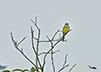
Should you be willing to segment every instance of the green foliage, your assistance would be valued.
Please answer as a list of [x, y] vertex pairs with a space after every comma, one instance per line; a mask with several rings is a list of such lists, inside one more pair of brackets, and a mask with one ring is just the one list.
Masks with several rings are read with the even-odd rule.
[[30, 71], [27, 69], [22, 70], [20, 69], [14, 69], [12, 72], [18, 71], [23, 72]]
[[[14, 72], [18, 71], [17, 72], [19, 71], [20, 72], [29, 72], [30, 70], [26, 69], [22, 70], [23, 69], [15, 69], [11, 71]], [[31, 71], [32, 72], [38, 71], [37, 70], [37, 69], [33, 67], [32, 66]], [[5, 71], [1, 71], [4, 72], [11, 72], [8, 70], [3, 70]], [[42, 70], [42, 68], [38, 67], [38, 70]]]
[[5, 71], [1, 71], [4, 72], [11, 72], [8, 70], [3, 70]]
[[[33, 72], [37, 71], [37, 69], [33, 67], [31, 68], [31, 72]], [[42, 70], [42, 68], [38, 67], [38, 69]]]
[[20, 69], [15, 69], [11, 72], [17, 71], [21, 71], [22, 72], [22, 70]]
[[36, 71], [37, 70], [33, 67], [32, 66], [31, 71], [32, 72]]
[[25, 69], [21, 72], [30, 71], [27, 69]]

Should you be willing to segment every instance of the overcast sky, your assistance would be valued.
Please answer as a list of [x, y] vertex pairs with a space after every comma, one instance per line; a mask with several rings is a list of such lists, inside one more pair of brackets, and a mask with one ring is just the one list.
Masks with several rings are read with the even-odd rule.
[[[97, 68], [97, 70], [84, 69], [80, 69], [76, 68], [71, 71], [74, 72], [97, 72], [101, 71], [101, 57], [100, 59], [101, 51], [101, 27], [101, 1], [99, 0], [0, 0], [0, 64], [3, 65], [7, 65], [8, 68], [6, 69], [22, 68], [23, 69], [28, 68], [28, 69], [32, 67], [32, 63], [31, 65], [14, 47], [11, 41], [10, 36], [10, 32], [12, 32], [16, 40], [18, 41], [24, 37], [25, 36], [27, 36], [26, 40], [19, 46], [24, 49], [24, 51], [27, 55], [27, 56], [33, 60], [35, 60], [35, 55], [33, 55], [33, 52], [31, 47], [30, 30], [30, 26], [32, 26], [34, 24], [29, 20], [32, 19], [34, 20], [34, 17], [37, 16], [38, 18], [38, 26], [40, 27], [41, 31], [41, 40], [43, 40], [47, 39], [46, 36], [47, 34], [50, 38], [58, 29], [62, 30], [63, 27], [65, 22], [67, 22], [69, 23], [72, 30], [66, 37], [67, 41], [68, 42], [62, 42], [57, 45], [55, 49], [56, 50], [60, 49], [60, 52], [55, 54], [54, 56], [56, 68], [56, 70], [59, 70], [61, 67], [64, 61], [64, 57], [67, 53], [68, 55], [68, 62], [70, 65], [71, 66], [76, 63], [78, 64], [76, 65], [82, 67], [86, 67], [89, 65], [98, 67]], [[46, 65], [45, 72], [52, 72], [51, 66], [51, 62], [50, 57], [47, 57], [48, 64]], [[45, 44], [45, 43], [40, 45], [40, 52], [43, 51], [48, 50], [50, 46], [49, 44]], [[63, 71], [63, 72], [67, 72], [69, 70], [68, 68]], [[33, 27], [35, 31], [36, 33], [36, 31], [35, 27]]]

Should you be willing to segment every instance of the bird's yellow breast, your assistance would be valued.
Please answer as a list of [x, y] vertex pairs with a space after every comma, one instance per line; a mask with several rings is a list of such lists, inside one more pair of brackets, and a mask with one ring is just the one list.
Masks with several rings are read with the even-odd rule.
[[70, 29], [71, 28], [67, 25], [65, 25], [63, 29], [63, 34], [66, 34]]

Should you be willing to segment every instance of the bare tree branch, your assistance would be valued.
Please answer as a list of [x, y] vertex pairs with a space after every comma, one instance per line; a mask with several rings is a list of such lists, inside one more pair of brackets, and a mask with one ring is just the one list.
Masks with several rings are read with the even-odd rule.
[[51, 48], [51, 49], [49, 49], [46, 53], [43, 60], [43, 69], [44, 71], [44, 67], [46, 63], [46, 57], [50, 52], [52, 50], [53, 50], [53, 49], [62, 39], [62, 38], [59, 40], [54, 44], [53, 45]]
[[33, 35], [33, 39], [38, 40], [38, 38], [35, 38]]
[[47, 42], [54, 41], [58, 41], [60, 38], [54, 40], [55, 37], [59, 31], [58, 29], [56, 33], [55, 31], [55, 33], [52, 38], [52, 39], [49, 40], [51, 41], [47, 40], [42, 40], [38, 42]]
[[[53, 53], [53, 54], [60, 51], [61, 50], [57, 50], [51, 53]], [[39, 56], [43, 54], [46, 54], [46, 52], [43, 52], [38, 55]], [[50, 52], [49, 54], [51, 54]]]
[[67, 65], [61, 68], [58, 72], [62, 71], [62, 70], [68, 66], [70, 65], [68, 63]]
[[60, 38], [58, 39], [48, 41], [50, 40], [42, 40], [38, 42], [48, 42], [53, 41], [54, 42], [60, 40]]
[[[52, 42], [54, 41], [55, 42], [61, 39], [61, 34], [60, 34], [58, 39], [54, 39], [56, 35], [59, 31], [58, 29], [57, 31], [54, 35], [50, 41], [48, 40], [41, 40], [38, 42], [48, 42], [53, 41]], [[35, 40], [37, 40], [39, 39], [34, 37]], [[64, 40], [64, 42], [67, 42], [67, 40]], [[67, 32], [67, 33], [71, 31], [72, 29]]]
[[[34, 32], [31, 26], [31, 38], [32, 42], [30, 43], [32, 43], [32, 47], [35, 54], [40, 66], [41, 68], [41, 64], [39, 58], [38, 58], [36, 50], [35, 50], [33, 38], [34, 38], [33, 32]], [[38, 67], [37, 68], [38, 70]]]
[[30, 43], [32, 43], [32, 47], [35, 54], [37, 53], [35, 49], [33, 38], [34, 37], [33, 32], [34, 32], [32, 28], [32, 25], [31, 28], [31, 38], [32, 42]]
[[53, 72], [55, 72], [55, 67], [53, 55], [53, 49], [51, 52], [51, 58], [53, 70]]
[[[42, 69], [44, 70], [44, 67], [46, 63], [46, 58], [48, 54], [49, 54], [51, 50], [53, 50], [56, 45], [62, 40], [63, 36], [56, 42], [54, 42], [56, 43], [52, 45], [54, 46], [50, 47], [52, 48], [48, 50], [44, 57], [43, 62], [43, 67], [42, 65], [43, 68]], [[71, 30], [67, 32], [68, 34]]]
[[23, 42], [26, 38], [25, 36], [20, 42], [19, 41], [17, 45], [19, 46], [21, 42]]
[[[53, 72], [55, 72], [55, 68], [53, 55], [53, 50], [51, 50], [51, 58], [53, 70]], [[47, 37], [51, 44], [51, 48], [53, 46], [53, 42], [50, 40], [48, 36]], [[54, 39], [54, 38], [56, 34], [55, 34], [52, 39]], [[56, 33], [57, 33], [57, 32], [56, 31]]]
[[[53, 72], [55, 72], [54, 58], [53, 54], [54, 56], [54, 52], [55, 53], [61, 50], [53, 51], [53, 50], [58, 43], [60, 43], [61, 39], [62, 41], [63, 36], [58, 38], [59, 39], [55, 39], [56, 35], [58, 34], [59, 30], [57, 30], [51, 39], [47, 36], [47, 39], [49, 40], [40, 40], [40, 32], [41, 34], [40, 30], [41, 31], [37, 24], [37, 17], [35, 17], [35, 21], [34, 21], [31, 19], [32, 22], [36, 28], [38, 32], [38, 33], [37, 37], [34, 37], [34, 32], [32, 26], [31, 27], [31, 38], [32, 42], [31, 40], [32, 44], [32, 47], [34, 52], [36, 56], [36, 64], [32, 63], [34, 62], [32, 61], [24, 54], [23, 49], [22, 47], [20, 50], [18, 46], [27, 38], [25, 37], [20, 41], [17, 43], [18, 42], [14, 40], [12, 33], [10, 33], [12, 41], [15, 47], [28, 61], [34, 65], [37, 72], [39, 72], [39, 67], [37, 66], [41, 66], [40, 67], [41, 72], [44, 72], [44, 68], [46, 63], [46, 58], [48, 54], [51, 54], [51, 58], [53, 70]], [[50, 42], [51, 46], [51, 47], [47, 52], [43, 52], [39, 54], [39, 43], [41, 43], [42, 42]], [[67, 60], [67, 53], [65, 57], [65, 61], [63, 65], [63, 66], [58, 72], [62, 71], [63, 69], [69, 65], [68, 63], [66, 66]], [[45, 54], [43, 58], [43, 64], [42, 66], [39, 58], [39, 55], [43, 55], [41, 54]], [[34, 44], [34, 40], [36, 40], [37, 41], [36, 46], [35, 48]], [[75, 65], [68, 71], [70, 72]], [[71, 31], [70, 29], [69, 33]]]
[[37, 25], [37, 17], [35, 17], [35, 23], [31, 18], [31, 20], [38, 30], [39, 30], [39, 27]]
[[53, 72], [55, 72], [55, 66], [54, 62], [53, 53], [52, 54], [53, 50], [52, 49], [51, 54], [51, 58], [53, 70]]
[[[33, 30], [31, 26], [31, 32], [33, 36], [32, 36], [32, 40], [35, 39], [37, 40], [36, 52], [34, 51], [36, 55], [36, 64], [38, 68], [38, 62], [41, 68], [41, 64], [38, 56], [38, 49], [39, 49], [40, 30], [39, 27], [37, 26], [37, 17], [35, 17], [35, 22], [32, 19], [31, 20], [34, 24], [38, 31], [38, 38], [35, 38], [33, 34]], [[34, 50], [35, 50], [35, 47]], [[32, 41], [33, 42], [33, 41]], [[32, 43], [33, 44], [33, 43]]]
[[72, 72], [70, 71], [78, 64], [76, 63], [75, 63], [68, 72]]
[[66, 53], [64, 64], [63, 62], [63, 67], [57, 72], [59, 72], [66, 68], [66, 67], [70, 65], [68, 63], [66, 66], [67, 60], [68, 53], [67, 55]]
[[51, 40], [54, 40], [55, 37], [59, 31], [58, 29], [57, 31], [54, 35]]
[[68, 54], [66, 54], [65, 59], [65, 63], [64, 61], [63, 68], [67, 62], [67, 58]]
[[[15, 47], [26, 59], [32, 64], [36, 67], [38, 67], [26, 56], [23, 52], [23, 51], [18, 48], [18, 44], [17, 43], [14, 39], [12, 33], [10, 33], [12, 41]], [[24, 41], [25, 38], [22, 39], [24, 40], [21, 40], [19, 44]]]

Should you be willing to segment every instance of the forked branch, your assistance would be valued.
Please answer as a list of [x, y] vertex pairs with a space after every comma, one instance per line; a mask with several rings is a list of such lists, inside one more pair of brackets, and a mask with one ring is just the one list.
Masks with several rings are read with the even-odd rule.
[[14, 40], [12, 33], [10, 33], [10, 34], [13, 44], [18, 51], [25, 57], [28, 61], [36, 67], [38, 67], [26, 56], [23, 52], [21, 48], [21, 51], [18, 47], [25, 39], [27, 37], [24, 37], [21, 41], [17, 43], [18, 42]]
[[67, 63], [67, 58], [68, 54], [66, 54], [64, 64], [63, 62], [63, 67], [57, 72], [59, 72], [66, 68], [66, 67], [70, 65], [65, 63]]

